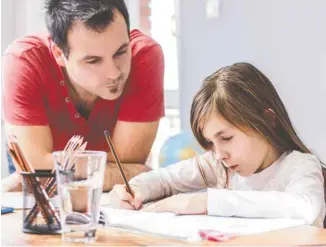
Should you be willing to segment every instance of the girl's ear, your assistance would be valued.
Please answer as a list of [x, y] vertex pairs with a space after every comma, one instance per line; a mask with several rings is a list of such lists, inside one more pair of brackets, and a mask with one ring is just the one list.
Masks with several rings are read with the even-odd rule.
[[265, 108], [264, 115], [264, 116], [269, 124], [273, 127], [271, 128], [275, 128], [276, 126], [276, 113], [270, 108], [266, 109]]

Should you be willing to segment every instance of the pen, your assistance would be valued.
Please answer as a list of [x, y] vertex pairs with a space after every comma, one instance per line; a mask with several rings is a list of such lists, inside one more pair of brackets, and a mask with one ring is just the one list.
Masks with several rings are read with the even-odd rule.
[[131, 194], [134, 198], [134, 194], [131, 189], [124, 173], [122, 166], [118, 157], [115, 150], [112, 142], [108, 131], [106, 130], [105, 129], [104, 134], [109, 146], [110, 146], [111, 151], [117, 164], [123, 179], [126, 186], [127, 192]]

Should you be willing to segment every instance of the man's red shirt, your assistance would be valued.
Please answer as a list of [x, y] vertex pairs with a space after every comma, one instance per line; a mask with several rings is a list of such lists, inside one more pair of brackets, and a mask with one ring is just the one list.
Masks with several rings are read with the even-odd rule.
[[131, 71], [122, 96], [116, 100], [98, 100], [90, 114], [88, 119], [83, 118], [78, 112], [70, 99], [67, 86], [61, 68], [56, 62], [50, 48], [50, 38], [45, 34], [28, 36], [11, 44], [7, 50], [3, 59], [3, 101], [5, 121], [10, 124], [30, 126], [49, 125], [52, 134], [54, 151], [63, 149], [69, 139], [74, 135], [82, 135], [88, 143], [87, 149], [108, 151], [108, 146], [105, 140], [103, 132], [107, 129], [112, 133], [117, 120], [132, 122], [149, 122], [159, 120], [164, 114], [164, 91], [163, 87], [164, 73], [164, 60], [161, 48], [154, 40], [137, 30], [132, 30], [130, 36], [130, 42], [132, 53]]

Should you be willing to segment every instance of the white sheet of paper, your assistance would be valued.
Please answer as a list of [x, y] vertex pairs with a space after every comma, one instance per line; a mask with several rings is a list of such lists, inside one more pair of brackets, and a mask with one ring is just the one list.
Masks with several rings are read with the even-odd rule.
[[176, 215], [172, 213], [155, 213], [136, 211], [114, 209], [110, 208], [101, 209], [105, 212], [108, 219], [107, 226], [117, 227], [163, 236], [182, 239], [193, 240], [199, 240], [198, 232], [203, 229], [219, 231], [225, 233], [232, 233], [238, 235], [243, 235], [266, 232], [278, 229], [302, 225], [304, 224], [304, 220], [288, 219], [274, 219], [266, 218], [262, 219], [250, 218], [222, 217], [199, 215]]

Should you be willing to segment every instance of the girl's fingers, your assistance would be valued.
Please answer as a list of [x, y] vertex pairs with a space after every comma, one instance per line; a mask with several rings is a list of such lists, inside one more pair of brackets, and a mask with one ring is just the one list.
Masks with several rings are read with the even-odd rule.
[[124, 201], [120, 201], [118, 207], [120, 209], [135, 210], [135, 208], [128, 202]]
[[113, 189], [119, 198], [121, 200], [130, 202], [133, 201], [133, 198], [131, 194], [130, 194], [126, 191], [126, 187], [123, 185], [115, 185], [113, 188]]
[[142, 194], [140, 189], [136, 186], [133, 186], [132, 184], [131, 189], [132, 190], [134, 194], [134, 198], [132, 199], [131, 203], [136, 209], [140, 209], [142, 207], [142, 203], [144, 199], [143, 194]]
[[119, 196], [120, 199], [124, 201], [128, 201], [129, 203], [133, 201], [133, 199], [132, 195], [125, 191], [126, 192], [122, 192]]
[[110, 204], [113, 208], [126, 209], [134, 210], [134, 207], [128, 202], [120, 199], [116, 192], [115, 191], [111, 191], [110, 194]]
[[114, 186], [112, 190], [113, 191], [114, 191], [119, 195], [125, 192], [126, 192], [125, 186], [121, 184], [118, 184], [114, 185]]
[[142, 201], [139, 199], [138, 198], [136, 194], [135, 197], [131, 202], [131, 203], [136, 209], [140, 209], [142, 206]]
[[127, 202], [134, 208], [132, 209], [140, 209], [142, 206], [143, 196], [140, 191], [136, 186], [132, 186], [131, 188], [135, 196], [136, 197], [132, 197], [132, 195], [127, 192], [126, 187], [127, 186], [119, 184], [114, 186], [112, 192], [115, 193], [116, 196], [119, 200]]

